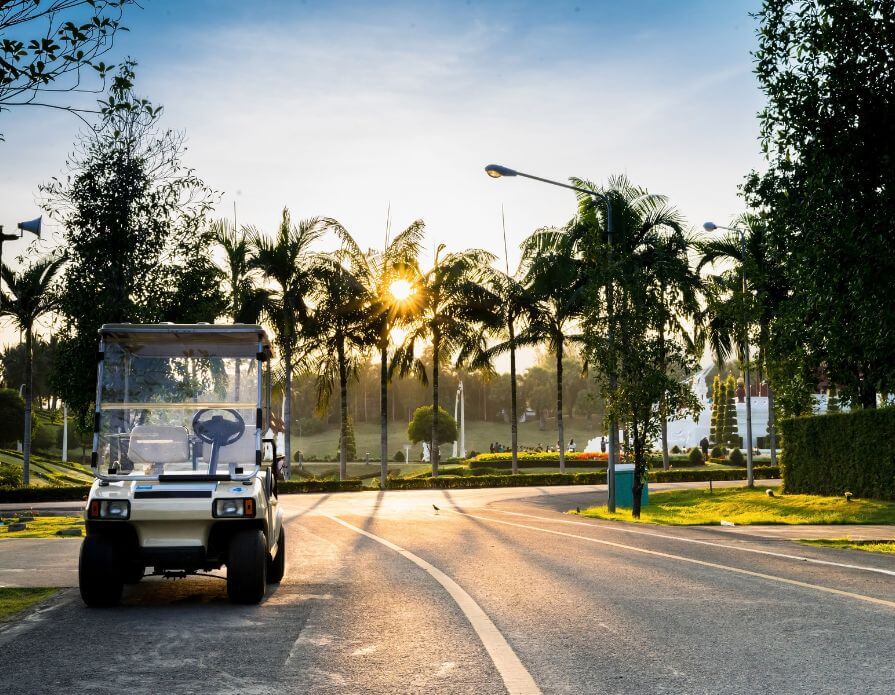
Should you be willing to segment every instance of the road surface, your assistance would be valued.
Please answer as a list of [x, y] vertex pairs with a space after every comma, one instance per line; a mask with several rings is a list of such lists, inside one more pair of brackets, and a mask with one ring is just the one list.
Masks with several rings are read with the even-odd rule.
[[[299, 495], [283, 497], [289, 553], [286, 577], [259, 607], [230, 606], [221, 578], [150, 579], [128, 590], [121, 608], [89, 611], [71, 588], [0, 632], [0, 692], [80, 693], [504, 693], [803, 693], [895, 693], [895, 558], [866, 553], [802, 546], [772, 535], [732, 533], [728, 529], [637, 526], [582, 519], [561, 512], [605, 501], [605, 487]], [[65, 539], [10, 548], [25, 541], [0, 542], [0, 585], [40, 575], [57, 584], [73, 584], [78, 542]]]

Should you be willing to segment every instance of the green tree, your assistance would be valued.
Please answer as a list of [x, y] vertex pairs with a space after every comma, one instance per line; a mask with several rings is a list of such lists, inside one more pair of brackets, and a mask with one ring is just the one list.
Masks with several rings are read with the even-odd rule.
[[438, 426], [437, 442], [451, 442], [457, 439], [458, 433], [456, 421], [444, 408], [440, 408], [436, 426], [433, 422], [433, 407], [426, 405], [416, 409], [408, 426], [408, 438], [414, 443], [432, 440], [432, 428]]
[[[137, 4], [136, 0], [8, 0], [0, 4], [0, 113], [15, 107], [37, 106], [68, 111], [90, 125], [81, 114], [97, 111], [60, 102], [61, 93], [104, 92], [106, 79], [115, 66], [100, 60], [112, 48], [116, 32], [127, 29], [121, 23], [125, 6]], [[97, 87], [89, 87], [89, 77], [99, 78]], [[128, 79], [120, 74], [115, 79]]]
[[25, 404], [17, 389], [3, 388], [0, 392], [0, 446], [9, 448], [15, 445], [23, 431], [21, 424], [24, 420]]
[[736, 447], [740, 446], [739, 441], [736, 399], [737, 382], [731, 373], [725, 381], [723, 392], [726, 405], [724, 412], [725, 421], [724, 428], [725, 443], [729, 446]]
[[431, 342], [432, 354], [431, 367], [433, 412], [431, 436], [432, 468], [433, 478], [438, 476], [439, 446], [439, 377], [440, 369], [455, 355], [457, 365], [471, 362], [486, 348], [484, 331], [478, 329], [488, 321], [489, 296], [481, 281], [493, 259], [492, 255], [477, 249], [447, 253], [443, 244], [438, 246], [432, 266], [420, 275], [416, 319], [409, 325], [407, 334], [394, 359], [396, 367], [402, 374], [414, 373], [423, 383], [429, 383], [425, 362], [416, 355], [415, 348], [427, 340]]
[[840, 388], [840, 396], [854, 406], [877, 407], [877, 394], [892, 392], [895, 381], [895, 336], [887, 320], [879, 320], [880, 307], [895, 307], [895, 285], [885, 280], [895, 274], [895, 238], [890, 231], [895, 212], [895, 173], [889, 148], [879, 144], [895, 140], [895, 72], [891, 69], [895, 47], [895, 5], [886, 0], [765, 0], [756, 16], [760, 23], [754, 69], [768, 102], [760, 114], [761, 144], [768, 164], [765, 173], [752, 173], [744, 190], [751, 208], [765, 210], [769, 247], [790, 291], [773, 322], [769, 357], [775, 388], [787, 390], [791, 407], [806, 401], [796, 393], [823, 373]]
[[320, 256], [311, 250], [312, 245], [322, 236], [327, 225], [320, 217], [303, 220], [294, 225], [288, 210], [284, 208], [276, 234], [269, 238], [256, 229], [248, 229], [253, 255], [250, 267], [259, 270], [272, 285], [265, 312], [274, 328], [281, 361], [284, 400], [285, 454], [286, 461], [292, 461], [291, 451], [293, 388], [293, 375], [300, 345], [310, 323], [310, 311], [306, 300], [316, 292]]
[[105, 103], [110, 105], [97, 129], [84, 136], [67, 164], [68, 173], [42, 186], [45, 209], [64, 226], [64, 243], [68, 260], [58, 304], [65, 325], [50, 379], [55, 390], [79, 417], [80, 425], [86, 429], [95, 392], [97, 333], [102, 323], [198, 320], [215, 321], [214, 308], [207, 314], [197, 314], [197, 308], [220, 304], [216, 295], [218, 278], [201, 257], [207, 255], [208, 238], [201, 230], [215, 196], [183, 161], [184, 135], [158, 127], [162, 109], [135, 95], [128, 86], [133, 74], [125, 64]]
[[724, 413], [726, 409], [726, 401], [724, 397], [724, 390], [719, 374], [716, 374], [713, 381], [712, 388], [712, 409], [710, 431], [710, 440], [715, 445], [719, 445], [726, 441], [725, 425], [726, 421]]
[[32, 388], [34, 328], [36, 320], [55, 309], [57, 305], [57, 298], [53, 287], [57, 274], [65, 261], [64, 257], [56, 256], [38, 260], [19, 273], [13, 271], [4, 264], [0, 267], [0, 278], [6, 286], [5, 292], [0, 286], [1, 303], [0, 316], [10, 317], [14, 326], [24, 332], [25, 342], [24, 417], [23, 450], [23, 484], [27, 487], [30, 483], [30, 467], [33, 396]]

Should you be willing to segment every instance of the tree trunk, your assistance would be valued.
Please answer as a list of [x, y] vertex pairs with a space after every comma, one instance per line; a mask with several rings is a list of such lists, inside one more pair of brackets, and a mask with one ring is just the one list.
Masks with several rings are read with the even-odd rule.
[[33, 399], [32, 388], [32, 374], [33, 370], [32, 357], [32, 329], [30, 325], [25, 328], [25, 387], [24, 391], [25, 400], [23, 444], [23, 485], [26, 487], [30, 485], [30, 464], [31, 442], [32, 404]]
[[518, 424], [517, 401], [516, 365], [515, 342], [515, 335], [513, 323], [511, 320], [508, 325], [510, 341], [510, 367], [511, 409], [511, 441], [512, 459], [511, 468], [513, 476], [518, 474]]
[[559, 336], [556, 343], [557, 377], [557, 414], [556, 412], [558, 435], [559, 467], [560, 473], [565, 473], [565, 449], [564, 434], [563, 411], [563, 341], [561, 336]]
[[382, 343], [380, 353], [381, 362], [380, 373], [380, 452], [381, 462], [380, 485], [380, 489], [386, 489], [387, 485], [388, 466], [388, 372], [387, 359], [388, 355], [387, 342]]
[[291, 438], [292, 426], [292, 376], [293, 372], [292, 355], [291, 351], [283, 354], [285, 371], [284, 400], [284, 406], [283, 410], [284, 420], [284, 441], [285, 469], [284, 474], [287, 480], [290, 478], [289, 471], [291, 470], [292, 456]]
[[876, 389], [866, 382], [862, 382], [860, 387], [859, 394], [861, 407], [865, 409], [875, 409], [877, 406], [877, 393]]
[[632, 487], [632, 517], [636, 519], [640, 519], [641, 509], [641, 498], [643, 486], [643, 478], [646, 468], [644, 456], [644, 444], [636, 423], [633, 426], [634, 466], [634, 471]]
[[337, 348], [337, 353], [339, 377], [340, 401], [340, 416], [339, 475], [340, 480], [345, 480], [347, 477], [347, 450], [346, 445], [348, 430], [348, 401], [347, 378], [347, 368], [344, 342], [344, 338], [339, 338]]
[[777, 448], [775, 424], [774, 403], [774, 398], [772, 386], [768, 382], [768, 430], [770, 449], [770, 466], [777, 466]]
[[430, 450], [430, 457], [432, 473], [432, 477], [438, 477], [439, 457], [438, 438], [439, 382], [439, 358], [440, 348], [438, 335], [433, 336], [433, 404], [432, 427]]

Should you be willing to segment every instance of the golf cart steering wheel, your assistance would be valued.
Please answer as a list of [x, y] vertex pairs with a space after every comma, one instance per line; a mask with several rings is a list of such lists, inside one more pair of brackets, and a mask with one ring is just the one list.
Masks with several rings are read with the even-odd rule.
[[192, 427], [195, 434], [203, 441], [212, 445], [212, 451], [209, 466], [209, 474], [215, 474], [217, 465], [220, 448], [232, 444], [241, 438], [245, 431], [245, 422], [243, 418], [237, 411], [232, 409], [220, 410], [231, 415], [235, 419], [229, 419], [221, 415], [214, 415], [209, 419], [202, 419], [205, 414], [217, 409], [204, 409], [197, 412], [192, 421]]

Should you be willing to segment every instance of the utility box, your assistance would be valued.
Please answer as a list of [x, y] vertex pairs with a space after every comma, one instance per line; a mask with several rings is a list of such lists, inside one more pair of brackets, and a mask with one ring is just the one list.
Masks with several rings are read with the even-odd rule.
[[[616, 507], [632, 508], [633, 502], [632, 488], [634, 479], [634, 464], [618, 464], [615, 468], [615, 489]], [[648, 504], [648, 483], [644, 482], [641, 499], [641, 507], [646, 507]]]

